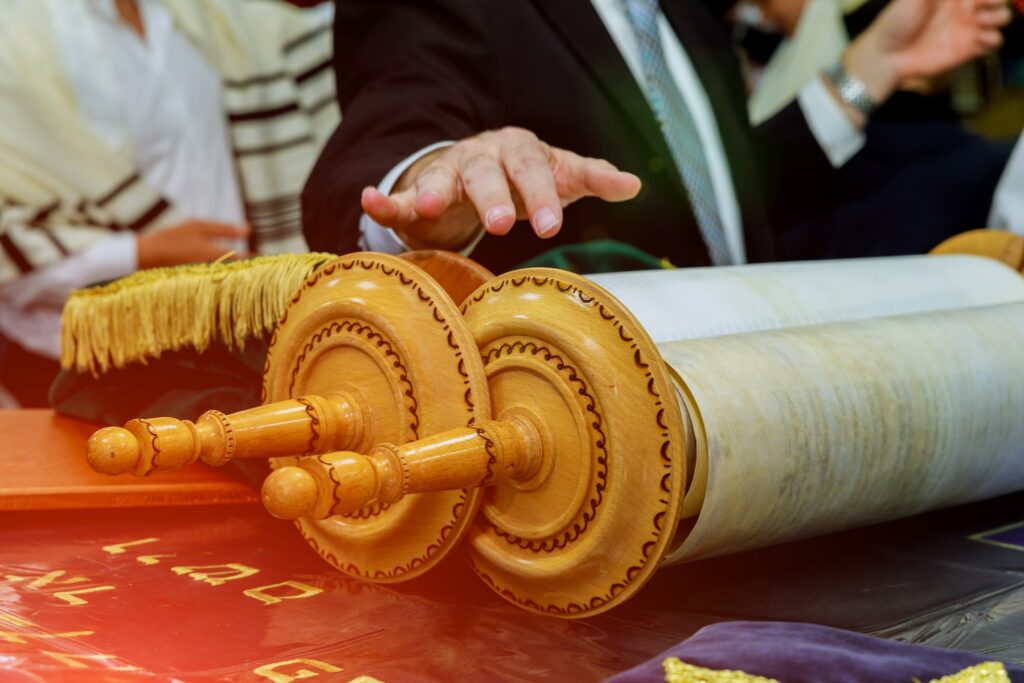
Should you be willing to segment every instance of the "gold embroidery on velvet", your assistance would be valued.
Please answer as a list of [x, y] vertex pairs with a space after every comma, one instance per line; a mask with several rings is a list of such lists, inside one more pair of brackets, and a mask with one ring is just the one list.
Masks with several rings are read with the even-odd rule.
[[748, 674], [740, 671], [706, 669], [688, 664], [675, 657], [670, 657], [663, 661], [662, 665], [664, 669], [666, 683], [780, 683], [776, 680]]
[[[666, 683], [780, 683], [776, 680], [732, 670], [711, 670], [688, 664], [675, 657], [669, 657], [662, 662]], [[928, 683], [1010, 683], [1010, 679], [1004, 665], [998, 662], [985, 662], [939, 679], [933, 679]], [[914, 678], [912, 683], [921, 683], [920, 679]]]
[[1010, 683], [1010, 679], [1004, 665], [998, 662], [985, 662], [939, 679], [934, 679], [929, 683]]

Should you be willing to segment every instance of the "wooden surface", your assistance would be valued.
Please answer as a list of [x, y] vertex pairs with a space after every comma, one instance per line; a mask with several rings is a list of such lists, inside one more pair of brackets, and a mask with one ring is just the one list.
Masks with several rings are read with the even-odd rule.
[[230, 472], [202, 466], [190, 466], [176, 472], [152, 478], [139, 478], [130, 476], [108, 477], [92, 471], [85, 460], [86, 442], [96, 425], [55, 415], [51, 410], [36, 409], [32, 410], [0, 410], [0, 510], [32, 510], [187, 505], [202, 505], [220, 503], [249, 503], [258, 501], [258, 494]]

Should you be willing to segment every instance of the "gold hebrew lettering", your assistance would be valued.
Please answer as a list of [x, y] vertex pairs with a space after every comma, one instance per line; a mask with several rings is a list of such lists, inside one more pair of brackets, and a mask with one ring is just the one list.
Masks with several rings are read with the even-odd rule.
[[212, 586], [218, 586], [230, 581], [242, 579], [257, 574], [259, 569], [236, 563], [229, 564], [196, 566], [180, 566], [171, 568], [174, 573], [180, 575], [189, 575], [193, 580], [205, 582]]
[[87, 663], [99, 663], [103, 664], [102, 669], [110, 671], [138, 671], [140, 668], [130, 665], [122, 664], [114, 666], [112, 660], [116, 661], [117, 657], [113, 655], [105, 654], [100, 654], [78, 655], [61, 652], [42, 651], [42, 654], [46, 655], [65, 665], [69, 668], [76, 669], [86, 669], [91, 668]]
[[92, 635], [95, 631], [81, 631], [52, 634], [40, 633], [30, 633], [0, 630], [0, 641], [9, 643], [22, 644], [28, 643], [28, 639], [40, 640], [45, 639], [61, 639], [87, 636]]
[[[260, 601], [267, 605], [279, 603], [285, 600], [309, 598], [322, 592], [322, 589], [310, 586], [306, 584], [295, 581], [288, 580], [280, 583], [244, 590], [243, 594], [247, 596]], [[270, 593], [270, 591], [279, 588], [290, 588], [297, 592], [293, 594], [277, 595]]]
[[138, 545], [147, 544], [159, 541], [159, 538], [151, 537], [147, 538], [123, 543], [104, 546], [102, 548], [103, 551], [109, 554], [116, 555], [126, 553], [126, 548]]
[[82, 631], [54, 634], [46, 633], [42, 627], [29, 620], [18, 616], [0, 612], [0, 624], [5, 624], [26, 629], [19, 631], [0, 630], [0, 641], [18, 644], [27, 644], [26, 638], [37, 639], [45, 639], [68, 638], [92, 635], [95, 631]]
[[0, 612], [0, 623], [4, 623], [15, 626], [32, 627], [36, 627], [38, 626], [31, 621], [18, 616], [6, 613]]
[[62, 600], [73, 606], [79, 605], [88, 604], [88, 601], [78, 597], [78, 595], [105, 591], [116, 589], [110, 585], [69, 591], [56, 592], [52, 595]]
[[66, 585], [84, 582], [88, 580], [86, 577], [71, 577], [66, 579], [58, 580], [67, 572], [64, 570], [55, 570], [38, 577], [33, 577], [14, 575], [6, 575], [5, 577], [8, 581], [15, 582], [29, 581], [28, 587], [36, 589], [44, 587], [51, 584], [56, 585]]
[[307, 668], [300, 668], [287, 673], [277, 670], [283, 667], [291, 667], [297, 665], [319, 669], [324, 672], [332, 673], [342, 671], [342, 668], [318, 660], [304, 659], [295, 659], [264, 665], [256, 668], [252, 671], [257, 675], [268, 679], [274, 683], [288, 683], [292, 681], [319, 676], [320, 674]]

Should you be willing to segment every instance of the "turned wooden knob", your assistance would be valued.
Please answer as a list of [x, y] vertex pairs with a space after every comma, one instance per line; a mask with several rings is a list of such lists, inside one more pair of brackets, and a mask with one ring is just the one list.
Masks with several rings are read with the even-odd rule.
[[87, 446], [87, 460], [92, 469], [100, 473], [108, 475], [117, 475], [129, 472], [135, 468], [139, 461], [140, 451], [137, 439], [130, 431], [121, 427], [107, 427], [97, 431], [89, 438]]
[[344, 393], [337, 393], [326, 397], [308, 396], [270, 404], [228, 415], [214, 410], [206, 412], [195, 422], [170, 418], [132, 419], [124, 428], [108, 427], [95, 432], [88, 444], [87, 458], [92, 469], [110, 475], [130, 473], [140, 476], [175, 470], [199, 460], [213, 466], [220, 466], [235, 459], [305, 455], [357, 447], [363, 439], [366, 422], [360, 398]]
[[295, 520], [310, 515], [315, 507], [318, 495], [318, 485], [314, 476], [301, 467], [287, 466], [273, 472], [264, 482], [262, 489], [262, 497], [265, 508], [274, 516], [286, 520]]
[[535, 427], [524, 419], [518, 418], [507, 421], [483, 423], [480, 427], [456, 429], [398, 447], [388, 444], [377, 445], [367, 456], [346, 451], [299, 459], [299, 466], [283, 467], [270, 475], [263, 484], [263, 501], [270, 514], [283, 519], [324, 519], [332, 515], [353, 513], [374, 503], [391, 504], [408, 494], [488, 486], [501, 481], [529, 479], [540, 467], [544, 456], [542, 440]]

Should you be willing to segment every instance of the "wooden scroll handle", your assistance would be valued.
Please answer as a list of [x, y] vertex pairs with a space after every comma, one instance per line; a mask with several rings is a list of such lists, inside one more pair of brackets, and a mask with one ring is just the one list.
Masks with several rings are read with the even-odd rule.
[[131, 472], [137, 476], [175, 470], [199, 460], [216, 467], [238, 458], [265, 458], [315, 454], [355, 447], [362, 439], [365, 419], [362, 401], [348, 393], [336, 393], [326, 397], [309, 396], [277, 402], [227, 415], [215, 410], [207, 411], [195, 422], [170, 418], [139, 419], [130, 421], [123, 427], [107, 427], [96, 432], [89, 438], [87, 456], [90, 466], [99, 473], [113, 475]]
[[301, 459], [298, 466], [287, 466], [275, 471], [265, 480], [262, 491], [264, 505], [270, 513], [279, 518], [293, 520], [303, 517], [322, 519], [338, 514], [352, 513], [370, 505], [393, 503], [408, 494], [486, 486], [508, 480], [527, 480], [539, 471], [544, 454], [541, 438], [535, 426], [526, 419], [515, 418], [510, 420], [486, 422], [477, 427], [455, 429], [397, 447], [389, 444], [378, 445], [367, 455], [349, 452], [340, 452]]

